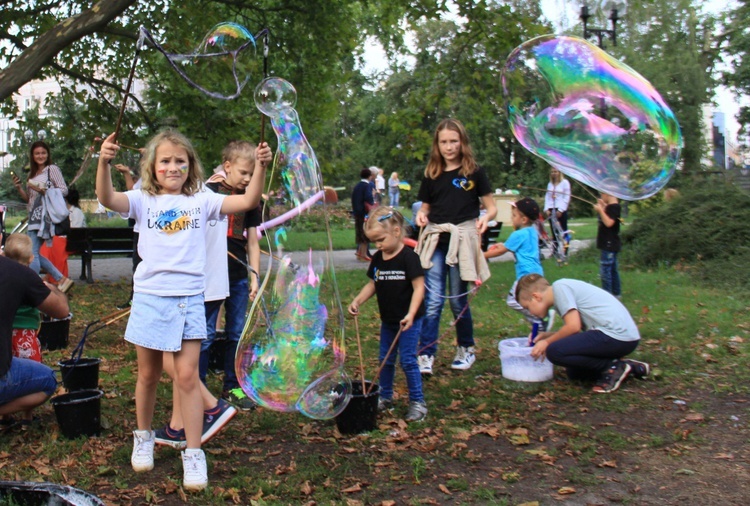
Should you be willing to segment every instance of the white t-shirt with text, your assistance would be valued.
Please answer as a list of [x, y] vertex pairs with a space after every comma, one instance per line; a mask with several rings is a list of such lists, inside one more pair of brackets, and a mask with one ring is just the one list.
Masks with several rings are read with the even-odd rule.
[[221, 207], [225, 196], [210, 192], [199, 192], [192, 196], [180, 195], [151, 195], [139, 189], [125, 192], [130, 204], [128, 217], [136, 220], [139, 230], [138, 252], [142, 259], [134, 275], [134, 292], [163, 296], [181, 296], [196, 295], [205, 292], [206, 238], [210, 221], [219, 219]]

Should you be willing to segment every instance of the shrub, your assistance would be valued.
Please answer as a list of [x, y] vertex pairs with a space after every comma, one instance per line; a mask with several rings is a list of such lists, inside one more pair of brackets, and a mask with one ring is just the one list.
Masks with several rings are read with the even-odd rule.
[[623, 234], [624, 251], [628, 262], [647, 267], [662, 265], [683, 268], [709, 285], [720, 286], [747, 287], [750, 279], [750, 197], [735, 187], [721, 182], [711, 181], [685, 188], [678, 198], [650, 209], [644, 209], [642, 213]]

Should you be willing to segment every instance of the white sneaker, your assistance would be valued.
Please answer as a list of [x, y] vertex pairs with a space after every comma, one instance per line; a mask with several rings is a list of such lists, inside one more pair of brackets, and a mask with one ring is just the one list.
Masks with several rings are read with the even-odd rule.
[[134, 445], [131, 460], [131, 464], [135, 472], [143, 472], [152, 470], [154, 467], [154, 461], [153, 457], [155, 441], [154, 432], [149, 430], [138, 430], [133, 431], [134, 439]]
[[466, 347], [458, 346], [456, 355], [452, 363], [451, 368], [455, 370], [468, 370], [472, 365], [475, 361], [475, 347]]
[[433, 375], [433, 370], [434, 356], [422, 355], [418, 355], [418, 364], [419, 370], [422, 375]]
[[207, 465], [205, 455], [203, 451], [199, 449], [187, 449], [181, 453], [183, 465], [183, 486], [185, 490], [194, 491], [199, 491], [204, 489], [208, 486], [207, 469]]

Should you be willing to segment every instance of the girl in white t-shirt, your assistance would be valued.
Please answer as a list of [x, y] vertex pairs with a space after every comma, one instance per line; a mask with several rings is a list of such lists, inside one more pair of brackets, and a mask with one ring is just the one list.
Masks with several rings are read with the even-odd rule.
[[134, 431], [134, 446], [131, 461], [134, 470], [139, 472], [153, 469], [154, 434], [152, 427], [157, 385], [162, 371], [162, 352], [172, 352], [176, 374], [175, 385], [180, 395], [187, 445], [182, 455], [184, 489], [203, 490], [208, 484], [205, 455], [200, 448], [204, 409], [199, 387], [198, 368], [201, 341], [207, 336], [203, 299], [206, 257], [205, 236], [209, 221], [218, 219], [219, 215], [241, 212], [258, 206], [265, 176], [265, 167], [272, 157], [271, 149], [264, 143], [257, 148], [255, 171], [245, 194], [228, 196], [202, 191], [202, 166], [190, 141], [177, 131], [167, 130], [155, 136], [148, 144], [141, 161], [142, 189], [117, 193], [112, 184], [109, 164], [119, 149], [112, 134], [102, 142], [96, 182], [97, 197], [104, 206], [136, 220], [140, 230], [138, 252], [142, 259], [134, 275], [134, 298], [124, 339], [136, 345], [138, 369], [135, 397], [138, 430]]

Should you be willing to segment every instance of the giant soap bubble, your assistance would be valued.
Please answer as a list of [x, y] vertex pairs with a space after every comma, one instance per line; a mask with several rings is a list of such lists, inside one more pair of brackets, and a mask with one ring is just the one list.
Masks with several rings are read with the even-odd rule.
[[257, 297], [251, 311], [259, 311], [258, 324], [250, 328], [253, 315], [249, 318], [238, 347], [235, 364], [241, 387], [258, 405], [284, 412], [299, 412], [316, 419], [332, 418], [342, 412], [351, 398], [351, 382], [344, 369], [344, 317], [335, 279], [330, 234], [325, 219], [328, 249], [314, 251], [310, 246], [294, 263], [290, 254], [283, 251], [284, 242], [293, 237], [306, 213], [325, 211], [324, 192], [320, 170], [314, 153], [303, 133], [296, 110], [296, 91], [289, 82], [276, 77], [263, 80], [255, 89], [256, 106], [269, 117], [278, 139], [278, 148], [274, 163], [280, 170], [286, 191], [289, 210], [272, 222], [284, 223], [284, 228], [275, 232], [277, 267], [270, 296]]
[[[249, 81], [252, 73], [258, 65], [255, 57], [256, 39], [244, 26], [231, 22], [223, 22], [216, 25], [206, 34], [198, 47], [192, 53], [180, 54], [167, 52], [151, 35], [145, 28], [141, 27], [140, 33], [149, 43], [166, 57], [169, 64], [190, 84], [212, 98], [228, 100], [238, 98], [243, 88]], [[268, 31], [264, 30], [258, 36], [264, 36]]]
[[674, 114], [651, 84], [634, 70], [585, 40], [573, 37], [547, 35], [532, 39], [515, 49], [508, 58], [503, 71], [502, 80], [510, 126], [517, 140], [527, 149], [567, 175], [592, 187], [626, 200], [644, 199], [658, 192], [667, 182], [674, 172], [682, 146], [681, 131]]

